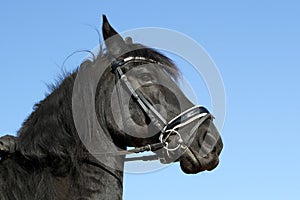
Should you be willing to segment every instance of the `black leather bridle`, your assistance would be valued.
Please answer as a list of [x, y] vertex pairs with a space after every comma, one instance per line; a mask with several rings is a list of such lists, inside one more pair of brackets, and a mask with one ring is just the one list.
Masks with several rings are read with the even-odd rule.
[[[129, 150], [124, 151], [120, 151], [114, 154], [120, 155], [124, 155], [134, 153], [138, 153], [146, 151], [155, 151], [163, 148], [168, 151], [174, 151], [181, 147], [182, 148], [189, 148], [183, 142], [180, 133], [176, 130], [197, 120], [197, 124], [200, 126], [206, 119], [213, 117], [206, 108], [198, 105], [191, 108], [183, 112], [168, 122], [152, 105], [142, 94], [134, 89], [124, 73], [121, 67], [131, 62], [142, 62], [164, 65], [154, 60], [143, 57], [129, 57], [113, 61], [111, 65], [111, 69], [115, 76], [116, 86], [118, 99], [121, 111], [122, 119], [123, 121], [124, 117], [123, 100], [121, 94], [121, 85], [131, 94], [134, 100], [138, 105], [143, 112], [160, 131], [159, 143], [149, 144], [145, 146], [139, 147]], [[172, 134], [176, 134], [178, 139], [178, 145], [174, 148], [169, 148], [167, 141]], [[130, 158], [125, 161], [138, 160], [149, 160], [158, 159], [158, 156], [147, 156], [145, 157], [139, 157], [135, 159]], [[120, 84], [117, 82], [120, 81]]]

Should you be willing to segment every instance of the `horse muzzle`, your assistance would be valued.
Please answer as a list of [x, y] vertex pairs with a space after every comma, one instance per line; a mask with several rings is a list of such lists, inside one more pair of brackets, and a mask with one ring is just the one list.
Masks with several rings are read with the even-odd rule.
[[169, 122], [165, 131], [160, 135], [160, 140], [166, 144], [159, 154], [161, 158], [161, 163], [169, 163], [179, 161], [182, 169], [186, 173], [197, 173], [206, 170], [212, 170], [219, 164], [219, 156], [222, 150], [223, 146], [221, 138], [217, 129], [213, 123], [213, 117], [206, 108], [199, 106], [195, 106], [182, 113]]
[[192, 174], [198, 173], [206, 170], [210, 171], [214, 169], [218, 166], [219, 162], [219, 156], [223, 148], [223, 143], [218, 131], [213, 123], [212, 118], [207, 118], [201, 125], [198, 129], [197, 134], [188, 148], [182, 155], [179, 159], [181, 168], [185, 173]]

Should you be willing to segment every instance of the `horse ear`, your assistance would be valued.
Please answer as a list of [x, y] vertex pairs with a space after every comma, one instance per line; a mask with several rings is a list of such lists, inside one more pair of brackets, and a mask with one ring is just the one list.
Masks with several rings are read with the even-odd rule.
[[115, 58], [121, 55], [122, 53], [126, 48], [126, 44], [122, 37], [117, 33], [109, 23], [106, 16], [104, 14], [103, 17], [103, 21], [102, 32], [106, 47], [109, 53]]

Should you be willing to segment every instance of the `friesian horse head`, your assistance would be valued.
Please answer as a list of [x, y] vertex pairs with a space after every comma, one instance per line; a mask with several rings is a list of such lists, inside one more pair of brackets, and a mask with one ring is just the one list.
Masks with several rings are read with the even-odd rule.
[[213, 123], [213, 117], [206, 108], [200, 106], [196, 106], [187, 98], [178, 85], [177, 81], [180, 77], [180, 73], [178, 69], [172, 61], [161, 53], [155, 50], [138, 43], [133, 43], [132, 38], [127, 38], [123, 39], [119, 33], [114, 30], [104, 15], [102, 31], [106, 47], [106, 52], [107, 68], [100, 78], [97, 85], [95, 106], [98, 120], [102, 127], [105, 126], [105, 132], [109, 133], [115, 145], [124, 151], [128, 147], [140, 147], [161, 142], [165, 145], [160, 149], [151, 150], [155, 152], [163, 163], [180, 162], [181, 169], [186, 173], [197, 173], [206, 170], [212, 170], [219, 164], [219, 156], [223, 146], [221, 138]]

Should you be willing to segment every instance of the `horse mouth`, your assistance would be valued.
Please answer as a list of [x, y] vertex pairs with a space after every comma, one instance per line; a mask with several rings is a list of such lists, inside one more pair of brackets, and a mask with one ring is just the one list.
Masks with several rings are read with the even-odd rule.
[[219, 162], [219, 157], [217, 153], [215, 152], [211, 152], [206, 155], [207, 156], [202, 157], [199, 153], [195, 153], [191, 148], [188, 148], [186, 152], [181, 156], [179, 160], [182, 171], [188, 174], [196, 174], [205, 170], [210, 171], [214, 169], [218, 166]]

